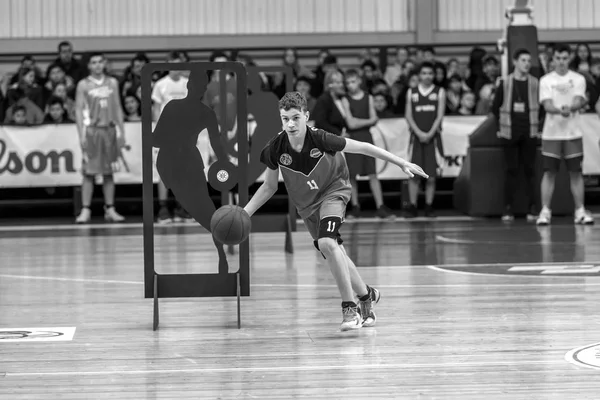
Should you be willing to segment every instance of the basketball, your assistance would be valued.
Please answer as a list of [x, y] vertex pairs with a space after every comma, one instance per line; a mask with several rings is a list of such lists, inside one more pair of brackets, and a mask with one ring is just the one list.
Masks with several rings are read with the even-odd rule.
[[235, 245], [239, 244], [248, 238], [251, 228], [251, 221], [249, 216], [243, 208], [235, 205], [227, 205], [219, 208], [213, 215], [211, 219], [211, 231], [214, 237], [220, 242], [227, 245]]

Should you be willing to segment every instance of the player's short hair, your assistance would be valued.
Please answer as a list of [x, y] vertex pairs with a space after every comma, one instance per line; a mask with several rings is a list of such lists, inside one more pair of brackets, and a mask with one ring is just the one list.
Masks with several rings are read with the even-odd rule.
[[57, 49], [59, 52], [63, 46], [64, 47], [67, 46], [72, 47], [72, 46], [71, 42], [67, 41], [62, 41], [58, 44]]
[[92, 58], [97, 57], [101, 57], [103, 59], [105, 58], [104, 53], [100, 52], [92, 52], [91, 54], [90, 52], [88, 59], [88, 63], [90, 63], [92, 59]]
[[418, 69], [418, 73], [420, 74], [424, 68], [425, 70], [426, 68], [431, 69], [432, 72], [435, 73], [435, 66], [433, 63], [426, 61], [421, 63]]
[[291, 109], [297, 109], [303, 112], [307, 111], [308, 107], [306, 98], [299, 92], [296, 91], [292, 92], [287, 92], [279, 101], [279, 110], [289, 111]]
[[221, 51], [215, 51], [210, 55], [209, 60], [209, 62], [214, 62], [216, 58], [225, 58], [228, 60], [230, 60], [230, 58], [225, 52]]
[[346, 79], [353, 77], [361, 79], [361, 75], [358, 70], [354, 69], [350, 69], [346, 71], [345, 76]]
[[517, 60], [523, 55], [531, 55], [530, 51], [526, 50], [528, 49], [521, 48], [517, 50], [516, 50], [513, 56], [514, 61], [515, 60]]
[[553, 54], [567, 52], [569, 55], [572, 54], [572, 50], [570, 46], [568, 44], [560, 43], [562, 44], [558, 44], [554, 47]]
[[371, 60], [365, 60], [361, 65], [361, 69], [363, 69], [366, 67], [368, 67], [372, 69], [373, 71], [377, 70], [377, 65]]
[[14, 116], [17, 112], [22, 111], [26, 114], [27, 114], [27, 108], [23, 105], [15, 105], [12, 111], [12, 115]]
[[168, 53], [167, 57], [167, 61], [171, 61], [180, 60], [183, 62], [185, 61], [185, 56], [179, 51], [172, 51]]

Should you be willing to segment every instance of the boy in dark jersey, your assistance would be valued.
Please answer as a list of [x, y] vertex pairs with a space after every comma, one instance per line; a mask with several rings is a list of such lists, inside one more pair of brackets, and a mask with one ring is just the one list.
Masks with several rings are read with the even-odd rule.
[[[266, 145], [261, 154], [261, 160], [267, 167], [265, 181], [245, 207], [246, 212], [251, 216], [274, 195], [278, 187], [279, 169], [281, 171], [290, 199], [296, 207], [314, 241], [315, 246], [325, 258], [335, 279], [342, 298], [343, 321], [341, 325], [342, 331], [375, 325], [376, 317], [372, 306], [379, 301], [380, 295], [378, 290], [365, 284], [359, 274], [356, 267], [345, 251], [339, 231], [341, 225], [344, 221], [346, 206], [351, 196], [351, 188], [348, 168], [342, 152], [366, 155], [379, 158], [398, 165], [410, 178], [417, 174], [428, 178], [421, 168], [371, 144], [344, 138], [306, 125], [309, 118], [306, 99], [298, 92], [288, 92], [279, 102], [280, 114], [284, 129]], [[355, 301], [355, 292], [359, 299], [359, 306]]]
[[[425, 213], [427, 217], [434, 217], [432, 205], [435, 192], [436, 183], [435, 179], [443, 153], [441, 134], [442, 122], [445, 112], [446, 98], [444, 89], [434, 84], [435, 67], [431, 62], [423, 62], [419, 69], [419, 84], [416, 89], [409, 89], [407, 93], [405, 115], [411, 134], [409, 150], [411, 161], [422, 166], [425, 172], [430, 176], [426, 183], [425, 198], [426, 202]], [[417, 217], [417, 201], [420, 182], [416, 180], [409, 180], [409, 199], [411, 204], [407, 212], [407, 217]]]

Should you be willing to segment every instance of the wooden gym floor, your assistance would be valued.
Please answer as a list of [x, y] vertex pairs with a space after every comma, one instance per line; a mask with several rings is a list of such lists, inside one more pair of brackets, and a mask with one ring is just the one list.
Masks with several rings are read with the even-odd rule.
[[[236, 329], [236, 299], [162, 299], [160, 330], [152, 332], [152, 300], [144, 299], [141, 225], [0, 227], [1, 258], [0, 277], [0, 384], [0, 399], [486, 399], [600, 399], [599, 367], [600, 351], [577, 364], [565, 355], [572, 350], [600, 343], [600, 229], [576, 226], [568, 219], [558, 220], [551, 227], [539, 228], [519, 221], [507, 226], [496, 220], [438, 220], [434, 222], [350, 222], [342, 229], [346, 247], [366, 281], [382, 290], [377, 327], [340, 333], [340, 300], [331, 275], [301, 225], [294, 235], [295, 255], [284, 255], [282, 233], [256, 234], [251, 239], [252, 296], [242, 298], [242, 330]], [[195, 227], [156, 228], [156, 261], [159, 272], [215, 272], [216, 256], [208, 236]], [[10, 342], [11, 330], [29, 328], [58, 331], [64, 327], [77, 328], [71, 341], [46, 341], [38, 336]]]

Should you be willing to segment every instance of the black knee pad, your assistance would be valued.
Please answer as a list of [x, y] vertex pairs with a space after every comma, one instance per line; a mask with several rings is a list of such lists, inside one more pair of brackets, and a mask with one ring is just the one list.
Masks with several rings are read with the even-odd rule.
[[[343, 242], [339, 230], [342, 224], [342, 218], [337, 216], [333, 216], [331, 217], [326, 217], [320, 220], [319, 225], [318, 239], [316, 240], [315, 239], [313, 243], [316, 249], [320, 251], [318, 243], [319, 238], [330, 238], [336, 240], [340, 246]], [[321, 253], [325, 259], [325, 257], [322, 252]]]

